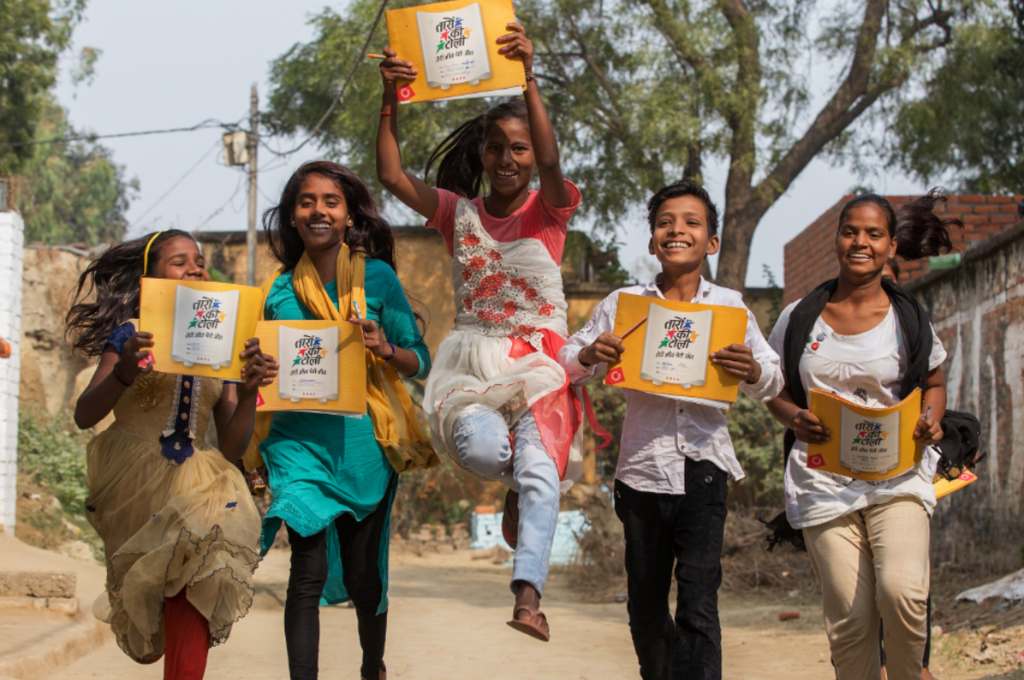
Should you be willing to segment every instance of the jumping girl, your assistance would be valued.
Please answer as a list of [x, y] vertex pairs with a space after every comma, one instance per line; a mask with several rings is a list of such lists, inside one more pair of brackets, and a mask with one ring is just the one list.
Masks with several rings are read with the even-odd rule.
[[[396, 83], [416, 78], [416, 69], [389, 49], [380, 67], [384, 88], [377, 143], [378, 176], [386, 188], [404, 203], [428, 219], [428, 226], [441, 231], [452, 257], [456, 307], [455, 328], [440, 346], [423, 401], [438, 449], [445, 449], [460, 465], [482, 477], [501, 481], [508, 487], [503, 528], [506, 540], [516, 549], [512, 584], [515, 600], [511, 627], [546, 641], [550, 630], [540, 605], [559, 508], [560, 479], [566, 479], [581, 416], [580, 406], [556, 357], [566, 335], [566, 306], [559, 269], [569, 220], [581, 201], [578, 189], [562, 175], [555, 135], [533, 75], [533, 46], [521, 25], [513, 23], [497, 41], [504, 57], [522, 61], [526, 76], [525, 98], [502, 103], [457, 128], [431, 155], [425, 175], [437, 164], [436, 189], [404, 170], [398, 140]], [[529, 189], [535, 170], [539, 175], [540, 191]]]
[[[826, 629], [838, 680], [856, 680], [879, 676], [879, 620], [883, 622], [888, 677], [892, 680], [919, 680], [922, 670], [929, 585], [929, 519], [936, 502], [933, 480], [939, 456], [933, 445], [941, 440], [946, 397], [942, 364], [947, 355], [931, 327], [926, 310], [883, 273], [889, 260], [897, 255], [906, 261], [950, 250], [948, 228], [959, 221], [939, 219], [932, 210], [940, 196], [934, 192], [907, 206], [899, 217], [886, 199], [870, 193], [849, 200], [841, 211], [835, 244], [840, 274], [783, 311], [769, 341], [782, 358], [787, 387], [768, 407], [787, 428], [788, 457], [784, 481], [787, 520], [802, 534], [822, 587]], [[807, 389], [818, 387], [869, 407], [894, 406], [919, 386], [922, 391], [922, 414], [914, 435], [926, 448], [918, 466], [899, 477], [879, 482], [868, 482], [815, 470], [807, 466], [807, 443], [827, 441], [832, 435], [807, 408]]]
[[[165, 680], [193, 680], [204, 677], [208, 648], [226, 641], [233, 623], [246, 614], [253, 601], [252, 574], [258, 563], [259, 514], [235, 461], [243, 454], [253, 428], [258, 386], [274, 377], [277, 364], [260, 352], [257, 339], [248, 340], [241, 355], [245, 364], [238, 382], [154, 373], [148, 349], [154, 345], [152, 333], [138, 332], [129, 319], [139, 317], [140, 277], [207, 281], [209, 277], [197, 243], [185, 232], [170, 229], [115, 246], [91, 263], [79, 278], [75, 303], [67, 315], [67, 328], [76, 348], [99, 359], [99, 365], [76, 405], [74, 417], [79, 428], [91, 428], [113, 410], [115, 421], [89, 443], [87, 517], [104, 542], [108, 588], [96, 605], [96, 616], [110, 623], [121, 649], [136, 662], [151, 663], [164, 656]], [[217, 445], [211, 446], [209, 436], [215, 427]], [[94, 301], [87, 301], [91, 289], [95, 291]]]
[[[322, 595], [329, 603], [349, 599], [355, 604], [362, 655], [361, 678], [374, 680], [386, 678], [383, 660], [387, 621], [387, 565], [390, 516], [398, 476], [391, 460], [397, 421], [405, 417], [389, 401], [376, 397], [380, 379], [398, 380], [398, 375], [421, 378], [430, 370], [430, 358], [394, 268], [394, 241], [388, 224], [381, 218], [365, 185], [355, 174], [334, 162], [318, 161], [304, 164], [288, 179], [278, 204], [263, 216], [274, 254], [282, 264], [282, 272], [264, 286], [268, 291], [264, 312], [268, 320], [349, 320], [361, 325], [369, 357], [369, 417], [350, 418], [339, 415], [293, 412], [274, 413], [269, 433], [260, 446], [273, 499], [264, 521], [262, 549], [268, 550], [282, 521], [287, 527], [292, 556], [285, 611], [285, 635], [291, 679], [312, 680], [318, 675], [319, 607]], [[365, 307], [359, 302], [365, 290]]]

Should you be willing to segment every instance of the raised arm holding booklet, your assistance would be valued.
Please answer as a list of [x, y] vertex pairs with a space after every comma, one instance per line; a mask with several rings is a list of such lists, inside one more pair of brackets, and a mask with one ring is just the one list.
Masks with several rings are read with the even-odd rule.
[[516, 20], [512, 0], [455, 0], [386, 11], [389, 44], [401, 58], [412, 63], [419, 73], [416, 79], [399, 87], [398, 98], [401, 103], [489, 96], [521, 95], [526, 83], [522, 63], [508, 59], [498, 53], [499, 46], [494, 40], [507, 32], [506, 25]]

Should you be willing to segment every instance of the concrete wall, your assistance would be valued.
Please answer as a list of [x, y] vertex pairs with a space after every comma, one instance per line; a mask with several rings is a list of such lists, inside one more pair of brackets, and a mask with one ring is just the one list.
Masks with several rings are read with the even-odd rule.
[[0, 290], [4, 291], [0, 297], [0, 336], [12, 344], [12, 353], [9, 359], [0, 359], [0, 524], [6, 532], [13, 534], [16, 522], [15, 513], [17, 494], [17, 444], [21, 334], [22, 258], [24, 224], [16, 212], [0, 212]]
[[907, 285], [931, 311], [934, 326], [950, 357], [945, 366], [950, 408], [976, 413], [983, 426], [983, 446], [988, 456], [979, 469], [979, 482], [941, 502], [935, 521], [939, 532], [961, 523], [969, 524], [969, 539], [1003, 546], [1017, 562], [1024, 539], [1024, 522], [1020, 517], [1024, 487], [1024, 222], [969, 250], [960, 268], [944, 272], [933, 272]]

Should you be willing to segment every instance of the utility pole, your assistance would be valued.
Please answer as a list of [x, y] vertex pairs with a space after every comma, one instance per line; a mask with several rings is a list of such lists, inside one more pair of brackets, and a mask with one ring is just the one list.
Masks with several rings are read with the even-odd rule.
[[257, 182], [259, 127], [259, 104], [257, 86], [254, 82], [251, 87], [250, 100], [250, 120], [249, 133], [246, 138], [248, 154], [248, 205], [247, 248], [247, 282], [249, 286], [256, 285], [256, 268], [257, 234], [256, 228], [257, 214]]

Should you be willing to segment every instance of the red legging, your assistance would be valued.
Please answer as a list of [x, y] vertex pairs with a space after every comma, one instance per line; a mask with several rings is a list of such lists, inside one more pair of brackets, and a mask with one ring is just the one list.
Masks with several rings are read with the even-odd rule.
[[164, 617], [165, 644], [164, 659], [164, 680], [201, 680], [204, 675], [207, 662], [209, 643], [209, 626], [207, 620], [189, 603], [184, 590], [173, 597], [165, 598]]

